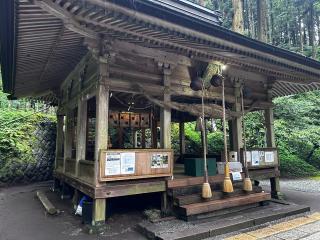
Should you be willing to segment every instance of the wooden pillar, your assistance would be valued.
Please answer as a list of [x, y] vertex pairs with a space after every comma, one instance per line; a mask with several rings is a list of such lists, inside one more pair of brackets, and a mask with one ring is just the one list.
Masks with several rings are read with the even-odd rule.
[[79, 174], [79, 161], [81, 160], [85, 160], [86, 156], [86, 146], [87, 126], [87, 100], [81, 97], [78, 102], [77, 123], [77, 136], [76, 157], [76, 175], [78, 178]]
[[182, 157], [185, 153], [185, 123], [183, 122], [179, 122], [179, 134], [180, 150], [180, 157]]
[[[267, 108], [264, 112], [265, 121], [266, 133], [266, 139], [267, 147], [276, 147], [275, 137], [274, 130], [274, 121], [273, 108], [271, 107]], [[277, 199], [281, 198], [280, 187], [280, 181], [279, 177], [272, 177], [274, 178], [270, 178], [271, 192], [272, 197]], [[272, 84], [274, 81], [274, 79], [268, 79], [271, 83], [268, 87], [268, 99], [271, 103], [272, 101]], [[278, 165], [276, 168], [275, 166], [275, 171], [279, 170], [278, 169]]]
[[102, 225], [105, 223], [106, 213], [106, 199], [94, 199], [93, 204], [93, 213], [92, 222], [92, 226], [97, 226]]
[[73, 129], [72, 124], [73, 116], [73, 112], [71, 109], [67, 108], [66, 112], [65, 123], [65, 128], [64, 147], [64, 160], [63, 171], [65, 174], [66, 168], [66, 160], [71, 158], [72, 156], [72, 134]]
[[[238, 153], [238, 158], [240, 155], [240, 148], [244, 147], [243, 146], [242, 131], [242, 117], [235, 117], [232, 121], [232, 143], [233, 151], [237, 151]], [[236, 82], [234, 86], [234, 92], [235, 100], [234, 107], [234, 111], [239, 112], [241, 112], [241, 107], [240, 88], [240, 83]]]
[[146, 130], [147, 129], [143, 128], [141, 130], [141, 148], [146, 148]]
[[[105, 62], [99, 62], [99, 78], [97, 82], [96, 93], [96, 109], [95, 144], [95, 153], [94, 176], [95, 186], [99, 186], [102, 184], [99, 182], [100, 174], [100, 160], [99, 155], [101, 150], [107, 149], [108, 145], [108, 118], [109, 102], [108, 69], [108, 64]], [[104, 224], [106, 216], [106, 199], [93, 199], [93, 208], [92, 225], [97, 225]]]
[[60, 111], [58, 109], [57, 120], [57, 127], [56, 144], [56, 148], [55, 169], [59, 168], [58, 167], [58, 159], [63, 157], [63, 137], [63, 135], [64, 117], [65, 116], [58, 112]]
[[[170, 149], [171, 149], [171, 109], [166, 107], [160, 109], [160, 142], [161, 148]], [[170, 102], [171, 100], [170, 87], [171, 86], [170, 77], [172, 70], [172, 66], [166, 63], [162, 63], [158, 65], [161, 66], [163, 71], [163, 84], [164, 88], [163, 99], [164, 102]], [[167, 215], [168, 213], [168, 208], [167, 193], [163, 192], [161, 196], [161, 209], [162, 215]]]
[[[161, 108], [160, 111], [160, 142], [161, 148], [165, 148], [170, 149], [171, 147], [171, 109], [169, 108]], [[163, 84], [164, 88], [163, 101], [166, 102], [170, 102], [171, 100], [170, 87], [170, 79], [171, 71], [170, 66], [165, 63], [163, 63]]]

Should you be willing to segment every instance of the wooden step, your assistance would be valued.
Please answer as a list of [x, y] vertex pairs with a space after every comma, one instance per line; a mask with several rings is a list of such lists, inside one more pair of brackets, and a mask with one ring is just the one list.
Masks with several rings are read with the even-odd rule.
[[202, 202], [185, 205], [178, 207], [178, 213], [182, 215], [187, 216], [201, 214], [215, 211], [223, 209], [235, 207], [240, 206], [267, 201], [271, 199], [271, 197], [270, 193], [266, 193], [263, 192], [259, 193], [255, 193], [247, 195], [238, 196], [227, 198], [216, 200]]
[[[231, 193], [227, 194], [227, 195], [220, 191], [214, 191], [213, 194], [213, 198], [209, 200], [209, 201], [223, 199], [232, 197], [239, 196], [246, 194], [251, 194], [258, 193], [262, 192], [262, 188], [259, 186], [253, 186], [253, 191], [249, 193], [244, 192], [241, 188], [235, 188], [233, 193]], [[208, 200], [204, 200], [201, 196], [201, 195], [200, 191], [199, 193], [184, 195], [182, 195], [174, 197], [174, 205], [179, 206], [186, 205], [190, 204], [203, 202], [207, 202]]]

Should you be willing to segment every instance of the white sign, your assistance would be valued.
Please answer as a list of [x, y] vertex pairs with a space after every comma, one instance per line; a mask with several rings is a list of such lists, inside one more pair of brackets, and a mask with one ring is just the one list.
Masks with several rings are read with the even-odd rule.
[[235, 182], [236, 181], [242, 180], [242, 176], [240, 172], [234, 172], [230, 173], [232, 174], [232, 178]]
[[259, 166], [260, 160], [260, 156], [259, 151], [252, 151], [251, 156], [252, 156], [252, 160], [251, 162], [252, 166]]
[[135, 172], [135, 152], [124, 152], [126, 153], [121, 153], [121, 174], [134, 174]]
[[252, 161], [251, 156], [251, 151], [246, 151], [246, 162], [251, 162]]
[[116, 175], [120, 175], [120, 168], [121, 164], [120, 159], [121, 161], [121, 157], [120, 153], [107, 153], [106, 157], [105, 168], [105, 175], [108, 176]]
[[273, 163], [274, 161], [274, 152], [265, 152], [265, 162], [268, 163]]

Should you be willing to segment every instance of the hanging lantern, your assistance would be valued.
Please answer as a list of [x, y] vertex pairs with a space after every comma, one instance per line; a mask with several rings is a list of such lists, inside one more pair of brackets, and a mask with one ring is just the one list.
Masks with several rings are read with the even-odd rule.
[[193, 79], [192, 80], [190, 84], [190, 88], [195, 91], [198, 91], [202, 89], [202, 82], [201, 78], [197, 77], [199, 78]]
[[223, 77], [221, 74], [217, 74], [213, 75], [210, 81], [211, 85], [215, 87], [218, 87], [222, 85], [222, 81]]

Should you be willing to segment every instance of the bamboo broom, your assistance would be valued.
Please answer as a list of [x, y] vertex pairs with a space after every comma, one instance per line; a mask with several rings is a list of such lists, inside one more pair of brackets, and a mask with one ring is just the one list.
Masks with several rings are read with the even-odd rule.
[[251, 180], [249, 176], [249, 171], [248, 171], [246, 154], [247, 150], [246, 145], [246, 141], [245, 132], [246, 128], [245, 123], [244, 105], [243, 94], [243, 89], [242, 87], [241, 94], [241, 104], [242, 116], [243, 134], [243, 140], [244, 144], [243, 148], [244, 158], [244, 163], [245, 174], [245, 178], [243, 182], [243, 190], [247, 192], [251, 192], [252, 190], [252, 184]]
[[227, 150], [227, 145], [226, 126], [226, 116], [225, 97], [225, 91], [224, 78], [222, 78], [222, 96], [223, 114], [223, 123], [224, 141], [224, 152], [226, 164], [225, 167], [225, 175], [223, 183], [223, 192], [228, 193], [234, 192], [233, 191], [233, 186], [230, 177], [230, 173], [228, 157]]
[[204, 182], [202, 186], [202, 198], [207, 199], [211, 198], [212, 197], [212, 193], [210, 185], [208, 179], [207, 160], [206, 155], [207, 149], [206, 136], [205, 125], [204, 116], [205, 118], [204, 111], [204, 84], [202, 81], [202, 98], [201, 96], [202, 104], [202, 115], [200, 119], [201, 125], [202, 139], [203, 145], [203, 149], [204, 167]]

